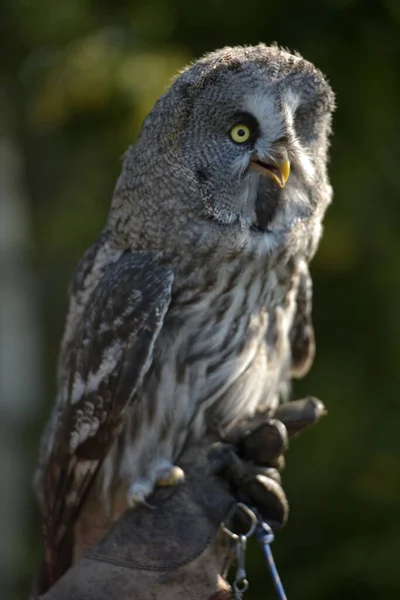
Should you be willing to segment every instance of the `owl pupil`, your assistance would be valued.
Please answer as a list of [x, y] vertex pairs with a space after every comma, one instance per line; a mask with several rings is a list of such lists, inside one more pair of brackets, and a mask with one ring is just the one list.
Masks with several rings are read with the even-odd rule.
[[245, 131], [243, 129], [239, 129], [238, 132], [237, 132], [240, 137], [243, 137], [245, 135]]

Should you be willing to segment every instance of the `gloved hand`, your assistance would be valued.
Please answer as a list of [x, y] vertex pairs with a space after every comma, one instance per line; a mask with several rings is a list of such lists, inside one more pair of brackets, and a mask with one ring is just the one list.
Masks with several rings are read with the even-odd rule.
[[[323, 404], [313, 398], [282, 405], [268, 421], [260, 417], [232, 433], [230, 444], [206, 438], [200, 446], [188, 448], [179, 462], [186, 475], [185, 482], [172, 488], [158, 488], [150, 499], [153, 509], [143, 506], [128, 510], [108, 533], [41, 598], [47, 600], [201, 600], [230, 598], [230, 588], [220, 574], [229, 553], [230, 540], [220, 529], [220, 523], [227, 519], [238, 499], [252, 507], [275, 528], [284, 523], [287, 516], [288, 504], [280, 483], [279, 471], [283, 464], [282, 457], [287, 447], [287, 439], [318, 420], [324, 411]], [[247, 530], [248, 524], [242, 523]]]

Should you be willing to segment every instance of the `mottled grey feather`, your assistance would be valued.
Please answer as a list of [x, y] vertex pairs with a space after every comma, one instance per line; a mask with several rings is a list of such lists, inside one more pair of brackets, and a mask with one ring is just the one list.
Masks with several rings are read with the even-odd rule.
[[57, 563], [64, 549], [66, 533], [72, 526], [95, 472], [102, 463], [112, 443], [120, 431], [126, 409], [151, 363], [154, 344], [159, 332], [171, 298], [172, 270], [159, 264], [158, 256], [151, 253], [126, 253], [108, 267], [90, 296], [74, 336], [68, 343], [69, 347], [63, 376], [60, 382], [60, 397], [69, 399], [66, 404], [62, 401], [63, 410], [58, 412], [51, 445], [46, 448], [45, 468], [42, 474], [44, 518], [45, 552], [49, 581], [54, 581], [60, 574]]
[[312, 320], [312, 281], [306, 262], [299, 263], [299, 281], [296, 299], [296, 310], [290, 332], [291, 356], [291, 376], [298, 378], [303, 377], [308, 371], [314, 358], [315, 352], [315, 341], [314, 330]]

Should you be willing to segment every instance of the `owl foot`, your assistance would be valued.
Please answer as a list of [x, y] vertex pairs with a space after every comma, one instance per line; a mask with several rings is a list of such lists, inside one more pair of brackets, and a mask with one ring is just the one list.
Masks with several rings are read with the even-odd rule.
[[185, 476], [184, 471], [179, 467], [175, 465], [166, 466], [160, 469], [157, 473], [156, 478], [156, 482], [158, 486], [171, 486], [176, 484], [184, 480]]
[[154, 509], [155, 507], [149, 504], [146, 499], [152, 492], [154, 488], [153, 484], [149, 481], [142, 480], [136, 482], [129, 487], [127, 493], [127, 502], [129, 507], [134, 508], [140, 505], [144, 505], [149, 508]]
[[154, 508], [145, 500], [153, 492], [156, 485], [161, 486], [172, 486], [184, 480], [184, 472], [180, 467], [173, 465], [168, 461], [163, 460], [155, 464], [149, 474], [149, 477], [144, 477], [135, 481], [128, 487], [127, 496], [127, 502], [130, 507], [136, 507], [140, 505], [144, 505], [150, 508]]

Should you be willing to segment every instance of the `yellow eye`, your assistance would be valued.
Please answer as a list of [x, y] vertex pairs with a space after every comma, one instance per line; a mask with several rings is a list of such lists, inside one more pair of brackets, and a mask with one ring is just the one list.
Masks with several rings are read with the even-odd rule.
[[230, 133], [231, 137], [233, 141], [240, 144], [248, 141], [251, 135], [251, 131], [249, 127], [247, 125], [241, 124], [237, 124], [231, 128]]

